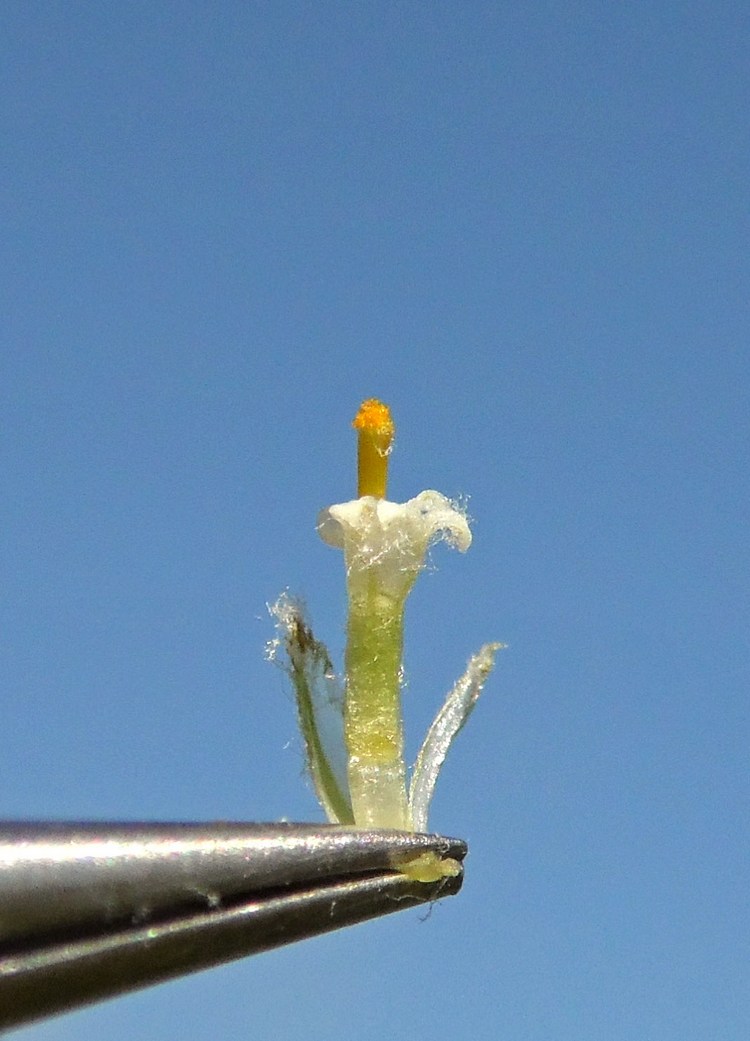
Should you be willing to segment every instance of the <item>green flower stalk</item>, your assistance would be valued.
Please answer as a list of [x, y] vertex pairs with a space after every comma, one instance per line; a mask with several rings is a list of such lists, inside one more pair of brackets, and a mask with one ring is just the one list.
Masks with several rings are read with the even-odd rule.
[[[333, 674], [328, 651], [313, 636], [298, 604], [284, 595], [273, 608], [280, 634], [272, 646], [273, 653], [283, 644], [289, 659], [310, 771], [320, 799], [330, 819], [359, 827], [426, 831], [427, 813], [438, 773], [449, 746], [473, 708], [501, 644], [486, 644], [468, 663], [467, 670], [448, 695], [420, 750], [409, 789], [404, 758], [401, 700], [404, 612], [406, 599], [432, 545], [443, 540], [463, 552], [470, 548], [471, 534], [465, 512], [437, 491], [425, 491], [404, 504], [386, 500], [388, 459], [395, 431], [388, 407], [373, 399], [364, 402], [353, 423], [359, 434], [357, 499], [322, 510], [317, 527], [322, 540], [344, 552], [348, 600], [347, 638], [343, 690]], [[411, 873], [427, 881], [455, 872], [455, 865], [432, 856]]]

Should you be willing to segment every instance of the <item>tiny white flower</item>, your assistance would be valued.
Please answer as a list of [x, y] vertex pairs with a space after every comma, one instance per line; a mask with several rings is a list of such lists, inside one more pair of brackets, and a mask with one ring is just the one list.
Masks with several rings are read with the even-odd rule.
[[[501, 644], [486, 644], [470, 661], [465, 673], [451, 691], [421, 747], [409, 793], [403, 753], [401, 698], [404, 605], [431, 545], [443, 540], [464, 553], [473, 540], [465, 512], [439, 492], [428, 489], [402, 505], [385, 499], [388, 460], [395, 432], [389, 409], [374, 398], [363, 403], [353, 424], [359, 433], [358, 499], [328, 507], [319, 514], [317, 529], [324, 542], [344, 552], [349, 603], [343, 693], [330, 696], [336, 685], [326, 647], [315, 639], [297, 604], [283, 596], [273, 610], [281, 636], [274, 645], [284, 642], [288, 655], [311, 774], [328, 819], [365, 828], [427, 829], [427, 811], [439, 771], [450, 744], [471, 713]], [[458, 865], [431, 854], [420, 858], [409, 873], [424, 882], [458, 872]], [[337, 705], [343, 717], [343, 757], [324, 722], [324, 703]], [[314, 693], [324, 687], [329, 692], [326, 700]]]

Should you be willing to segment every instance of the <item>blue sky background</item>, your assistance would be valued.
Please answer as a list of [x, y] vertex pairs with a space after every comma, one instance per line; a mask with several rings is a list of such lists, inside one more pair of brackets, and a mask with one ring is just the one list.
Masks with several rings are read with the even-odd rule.
[[520, 1041], [746, 1041], [750, 1031], [748, 873], [748, 549], [750, 16], [746, 3], [265, 2], [5, 3], [0, 19], [1, 558], [0, 639], [3, 708], [0, 817], [320, 820], [304, 777], [291, 696], [262, 651], [273, 630], [265, 608], [286, 587], [306, 597], [318, 633], [341, 651], [344, 611], [342, 560], [314, 534], [318, 508], [354, 495], [354, 411], [366, 395], [390, 401], [398, 427], [390, 494], [402, 500], [427, 487], [470, 498], [476, 542], [465, 558], [438, 547], [408, 611], [406, 711], [410, 753], [469, 654], [489, 638], [509, 645], [444, 774], [431, 814], [433, 828], [468, 839], [471, 851], [463, 894], [424, 917], [413, 911], [27, 1028], [28, 1041], [152, 1038], [431, 1039], [437, 1036]]

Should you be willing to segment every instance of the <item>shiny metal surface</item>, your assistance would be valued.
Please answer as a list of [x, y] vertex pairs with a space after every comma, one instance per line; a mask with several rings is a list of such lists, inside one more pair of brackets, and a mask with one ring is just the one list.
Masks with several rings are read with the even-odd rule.
[[412, 881], [394, 868], [399, 862], [429, 850], [461, 861], [467, 849], [463, 843], [441, 837], [390, 832], [359, 832], [346, 828], [289, 824], [0, 824], [0, 1030], [61, 1011], [458, 892], [461, 877], [428, 884]]

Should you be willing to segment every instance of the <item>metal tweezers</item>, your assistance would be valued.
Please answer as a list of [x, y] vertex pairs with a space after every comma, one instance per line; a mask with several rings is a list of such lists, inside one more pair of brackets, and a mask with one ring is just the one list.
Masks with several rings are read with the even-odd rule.
[[0, 823], [0, 1031], [227, 961], [266, 950], [459, 892], [462, 875], [432, 883], [416, 882], [399, 870], [399, 865], [428, 851], [460, 861], [467, 854], [464, 842], [439, 836], [387, 831], [359, 831], [333, 825], [233, 823], [183, 824], [115, 823]]

